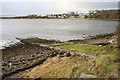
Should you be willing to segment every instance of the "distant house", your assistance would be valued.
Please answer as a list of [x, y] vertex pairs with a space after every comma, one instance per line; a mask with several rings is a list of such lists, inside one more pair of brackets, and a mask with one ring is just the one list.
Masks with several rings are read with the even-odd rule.
[[61, 18], [68, 18], [69, 17], [68, 14], [63, 14], [62, 13]]
[[83, 13], [79, 13], [79, 18], [82, 18], [82, 20], [85, 16], [85, 14]]
[[50, 18], [56, 18], [61, 19], [68, 18], [68, 15], [66, 14], [48, 14], [47, 17]]
[[48, 14], [47, 17], [50, 18], [57, 18], [57, 16], [52, 14]]

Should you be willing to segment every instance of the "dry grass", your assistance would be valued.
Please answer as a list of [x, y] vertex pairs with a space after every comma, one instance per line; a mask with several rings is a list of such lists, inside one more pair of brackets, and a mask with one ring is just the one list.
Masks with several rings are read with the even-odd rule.
[[94, 67], [92, 67], [91, 72], [92, 73], [95, 75], [97, 75], [99, 77], [104, 77], [102, 78], [107, 77], [111, 77], [109, 76], [113, 77], [117, 77], [118, 75], [118, 71], [117, 73], [118, 68], [118, 64], [113, 62], [114, 61], [114, 57], [110, 55], [102, 55], [98, 57], [97, 58], [97, 59], [89, 63], [91, 65], [95, 64], [94, 65]]
[[115, 62], [119, 57], [117, 56], [118, 50], [117, 48], [108, 46], [102, 46], [86, 45], [80, 44], [66, 43], [68, 44], [55, 45], [55, 47], [63, 48], [66, 49], [74, 51], [81, 52], [89, 54], [96, 55], [97, 53], [96, 59], [88, 60], [85, 59], [77, 56], [73, 57], [60, 57], [62, 58], [56, 57], [47, 59], [43, 64], [36, 67], [32, 69], [33, 70], [29, 72], [24, 74], [23, 76], [25, 77], [29, 77], [31, 78], [35, 77], [50, 78], [72, 78], [79, 77], [81, 73], [85, 72], [90, 73], [99, 77], [117, 77], [118, 64], [119, 63]]
[[[66, 78], [75, 77], [79, 76], [81, 72], [83, 72], [87, 70], [88, 66], [86, 66], [87, 64], [85, 60], [81, 60], [83, 59], [79, 57], [72, 57], [74, 58], [68, 57], [61, 57], [63, 58], [53, 57], [55, 58], [47, 59], [48, 60], [43, 63], [43, 64], [36, 67], [32, 69], [33, 70], [29, 72], [24, 74], [24, 75], [22, 76], [31, 78], [35, 77], [50, 78]], [[83, 66], [85, 67], [82, 67]]]
[[114, 58], [114, 57], [107, 55], [102, 55], [104, 56], [100, 56], [95, 59], [89, 60], [88, 61], [84, 59], [77, 56], [75, 57], [64, 57], [60, 58], [56, 57], [47, 59], [43, 64], [38, 66], [34, 67], [31, 71], [24, 74], [23, 73], [23, 77], [27, 77], [32, 78], [36, 77], [47, 78], [74, 78], [79, 77], [81, 73], [85, 72], [86, 73], [90, 73], [99, 77], [104, 77], [102, 78], [109, 77], [116, 77], [118, 76], [117, 73], [118, 64], [113, 62]]

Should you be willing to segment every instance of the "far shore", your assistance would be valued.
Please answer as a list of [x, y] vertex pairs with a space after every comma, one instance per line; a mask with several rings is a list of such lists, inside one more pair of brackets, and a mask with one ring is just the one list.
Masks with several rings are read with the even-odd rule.
[[48, 19], [46, 20], [55, 19], [61, 19], [65, 20], [74, 19], [87, 20], [99, 20], [112, 21], [120, 21], [120, 19], [100, 19], [90, 18], [0, 18], [2, 20], [11, 19], [15, 20], [13, 19], [18, 19], [22, 20], [23, 19], [23, 20], [28, 19], [32, 20], [33, 19]]

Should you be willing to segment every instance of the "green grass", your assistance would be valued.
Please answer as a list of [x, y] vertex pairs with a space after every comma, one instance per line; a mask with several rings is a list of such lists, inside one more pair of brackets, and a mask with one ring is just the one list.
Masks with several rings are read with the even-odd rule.
[[42, 65], [44, 66], [40, 66], [40, 65], [35, 67], [33, 71], [32, 69], [32, 71], [27, 73], [26, 75], [30, 75], [29, 76], [31, 75], [32, 77], [37, 76], [35, 77], [50, 78], [70, 78], [79, 77], [82, 72], [86, 72], [88, 67], [86, 62], [85, 60], [81, 60], [81, 58], [77, 56], [75, 57], [68, 57], [64, 58], [64, 57], [60, 59], [61, 58], [54, 59], [52, 58], [48, 60], [44, 63]]
[[114, 62], [113, 56], [109, 55], [102, 55], [99, 57], [97, 57], [95, 66], [92, 71], [91, 69], [91, 72], [94, 72], [92, 73], [101, 77], [115, 76], [117, 76], [118, 64]]
[[[42, 67], [40, 66], [36, 67], [32, 72], [28, 73], [28, 75], [34, 74], [31, 76], [35, 77], [34, 76], [49, 78], [51, 77], [54, 78], [75, 78], [80, 76], [80, 74], [85, 72], [90, 73], [99, 77], [105, 78], [108, 77], [117, 77], [118, 63], [116, 62], [115, 61], [119, 58], [117, 52], [118, 54], [118, 49], [114, 47], [108, 46], [103, 46], [91, 45], [87, 45], [78, 43], [74, 44], [76, 43], [68, 43], [70, 42], [62, 44], [48, 45], [50, 46], [57, 47], [73, 51], [75, 51], [83, 53], [90, 54], [96, 56], [96, 58], [94, 59], [87, 60], [84, 58], [77, 56], [71, 57], [73, 56], [68, 57], [64, 57], [58, 58], [49, 59], [44, 63]], [[91, 70], [90, 68], [91, 66]]]
[[118, 53], [118, 49], [110, 46], [102, 46], [92, 45], [88, 45], [77, 43], [78, 44], [70, 43], [71, 44], [66, 43], [68, 44], [54, 45], [54, 47], [57, 47], [69, 50], [73, 51], [78, 52], [89, 54], [94, 55], [100, 55], [103, 54], [101, 55], [108, 54], [117, 54]]
[[[103, 46], [91, 45], [87, 45], [78, 43], [74, 44], [76, 43], [64, 43], [66, 44], [52, 45], [52, 46], [61, 48], [77, 52], [89, 54], [96, 56], [96, 59], [92, 61], [87, 61], [87, 64], [82, 67], [81, 66], [79, 67], [74, 67], [72, 70], [72, 77], [74, 77], [78, 76], [78, 74], [84, 71], [85, 71], [86, 68], [83, 68], [94, 63], [95, 60], [95, 66], [91, 68], [93, 69], [90, 70], [90, 74], [91, 73], [100, 77], [116, 76], [117, 76], [118, 64], [117, 62], [114, 62], [119, 58], [120, 58], [119, 56], [118, 58], [118, 50], [119, 49], [111, 46]], [[83, 61], [85, 61], [84, 59]]]

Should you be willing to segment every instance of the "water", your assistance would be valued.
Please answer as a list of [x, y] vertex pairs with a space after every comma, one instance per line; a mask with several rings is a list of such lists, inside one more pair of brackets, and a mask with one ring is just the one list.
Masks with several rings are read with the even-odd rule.
[[94, 20], [84, 20], [78, 19], [5, 19], [3, 20], [2, 21], [2, 26], [0, 26], [0, 30], [2, 27], [2, 40], [0, 42], [1, 43], [0, 46], [3, 45], [5, 45], [5, 43], [12, 43], [9, 41], [15, 42], [16, 40], [15, 38], [33, 37], [37, 37], [49, 39], [54, 39], [64, 41], [74, 39], [82, 39], [83, 36], [90, 35], [94, 35], [103, 33], [107, 33], [114, 32], [116, 27], [118, 24], [118, 22], [116, 21], [110, 21]]

